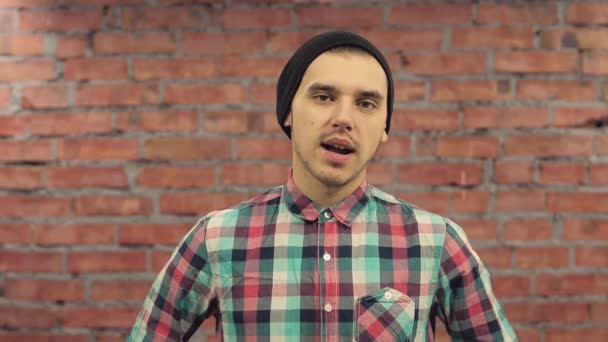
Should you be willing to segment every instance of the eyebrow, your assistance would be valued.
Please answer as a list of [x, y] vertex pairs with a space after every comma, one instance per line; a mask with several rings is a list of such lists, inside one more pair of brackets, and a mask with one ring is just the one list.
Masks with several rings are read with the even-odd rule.
[[[318, 91], [322, 91], [336, 94], [341, 92], [335, 86], [324, 84], [318, 83], [314, 83], [308, 87], [308, 93], [313, 93]], [[384, 98], [379, 91], [375, 90], [360, 90], [356, 93], [361, 97], [364, 97], [373, 99], [379, 102], [381, 102]]]

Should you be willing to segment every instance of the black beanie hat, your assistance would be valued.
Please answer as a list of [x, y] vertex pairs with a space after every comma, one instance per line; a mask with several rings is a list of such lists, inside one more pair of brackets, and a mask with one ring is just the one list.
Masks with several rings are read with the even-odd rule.
[[285, 119], [290, 111], [293, 98], [300, 84], [304, 74], [309, 65], [321, 54], [330, 49], [340, 46], [351, 46], [360, 48], [372, 55], [381, 65], [387, 77], [388, 82], [387, 111], [387, 118], [385, 130], [388, 135], [390, 127], [391, 118], [393, 103], [393, 81], [391, 72], [388, 64], [381, 52], [367, 40], [356, 34], [344, 31], [329, 31], [316, 36], [307, 41], [297, 50], [284, 67], [280, 75], [277, 86], [277, 95], [276, 112], [278, 121], [280, 126], [291, 140], [291, 132], [290, 127], [284, 125]]

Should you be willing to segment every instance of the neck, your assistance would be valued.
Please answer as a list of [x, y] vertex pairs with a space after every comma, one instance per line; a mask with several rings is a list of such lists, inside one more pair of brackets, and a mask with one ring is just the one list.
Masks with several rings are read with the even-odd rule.
[[341, 186], [333, 186], [324, 184], [301, 168], [293, 168], [293, 180], [297, 188], [305, 195], [314, 202], [326, 208], [333, 206], [341, 201], [353, 192], [360, 186], [364, 179], [365, 174], [365, 170], [347, 183]]

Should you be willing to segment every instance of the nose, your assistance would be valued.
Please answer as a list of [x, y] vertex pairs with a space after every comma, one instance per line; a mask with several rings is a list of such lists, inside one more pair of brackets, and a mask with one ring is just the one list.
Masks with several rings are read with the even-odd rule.
[[344, 129], [348, 131], [352, 131], [354, 122], [353, 121], [352, 114], [355, 109], [354, 109], [352, 104], [346, 101], [342, 100], [343, 101], [339, 101], [338, 105], [334, 107], [335, 109], [333, 114], [331, 123], [333, 128], [340, 129]]

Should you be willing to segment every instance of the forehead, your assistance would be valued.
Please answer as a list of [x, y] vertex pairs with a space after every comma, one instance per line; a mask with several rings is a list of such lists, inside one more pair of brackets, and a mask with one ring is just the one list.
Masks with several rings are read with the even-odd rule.
[[355, 91], [360, 89], [371, 90], [376, 90], [385, 97], [387, 93], [387, 78], [382, 67], [378, 61], [370, 55], [355, 53], [341, 53], [325, 52], [316, 58], [309, 66], [304, 74], [300, 87], [304, 89], [314, 83], [320, 83], [332, 85], [346, 92]]

